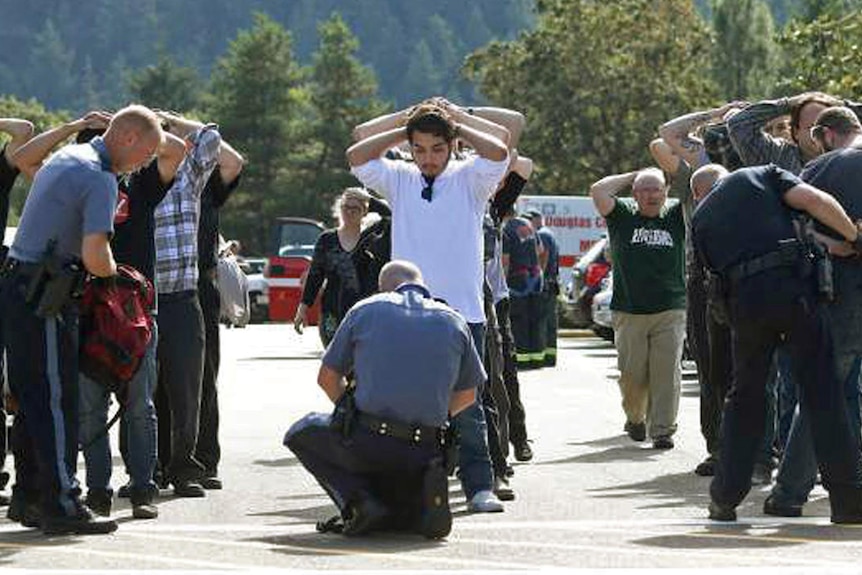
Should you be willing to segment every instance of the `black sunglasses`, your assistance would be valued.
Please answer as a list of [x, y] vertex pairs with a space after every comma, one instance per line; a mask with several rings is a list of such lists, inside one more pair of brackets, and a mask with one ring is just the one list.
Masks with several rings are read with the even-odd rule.
[[431, 185], [428, 185], [422, 189], [421, 194], [422, 199], [427, 200], [425, 201], [431, 202], [432, 198], [433, 190]]

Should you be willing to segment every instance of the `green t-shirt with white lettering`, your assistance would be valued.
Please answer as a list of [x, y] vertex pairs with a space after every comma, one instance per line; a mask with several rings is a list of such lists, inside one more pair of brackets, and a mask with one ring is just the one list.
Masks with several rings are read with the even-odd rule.
[[648, 218], [639, 214], [636, 202], [631, 198], [617, 198], [614, 208], [606, 218], [612, 254], [613, 296], [610, 309], [635, 314], [650, 314], [675, 309], [686, 309], [686, 296], [684, 274], [685, 267], [684, 258], [685, 230], [682, 205], [672, 200], [666, 203], [658, 217]]

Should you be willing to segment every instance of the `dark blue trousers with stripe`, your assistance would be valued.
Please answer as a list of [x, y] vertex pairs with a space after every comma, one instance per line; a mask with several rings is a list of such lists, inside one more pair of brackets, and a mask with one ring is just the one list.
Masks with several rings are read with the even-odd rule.
[[75, 476], [78, 447], [78, 312], [70, 305], [59, 317], [47, 319], [39, 318], [24, 300], [24, 291], [29, 279], [22, 275], [3, 279], [2, 300], [9, 383], [20, 404], [15, 426], [21, 426], [20, 432], [29, 436], [38, 464], [39, 487], [42, 497], [43, 513], [53, 515], [75, 515], [80, 489]]

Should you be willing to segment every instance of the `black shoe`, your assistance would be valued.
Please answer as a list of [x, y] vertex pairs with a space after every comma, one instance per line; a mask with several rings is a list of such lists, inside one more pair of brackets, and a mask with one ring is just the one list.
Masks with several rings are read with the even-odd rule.
[[531, 440], [526, 440], [514, 444], [514, 456], [517, 461], [521, 462], [525, 462], [530, 461], [533, 457], [533, 453], [531, 448], [529, 444]]
[[11, 498], [8, 496], [4, 494], [0, 494], [0, 507], [4, 506], [8, 506], [11, 502]]
[[697, 465], [694, 471], [696, 475], [704, 477], [709, 477], [714, 476], [715, 472], [715, 468], [717, 463], [717, 459], [713, 455], [709, 455], [706, 459]]
[[802, 516], [802, 505], [783, 505], [776, 503], [773, 495], [769, 495], [763, 505], [763, 513], [770, 516], [787, 517], [798, 517]]
[[[5, 488], [8, 483], [10, 478], [10, 474], [9, 473], [4, 471], [5, 472], [0, 472], [0, 490], [5, 489]], [[4, 422], [0, 422], [1, 425]]]
[[627, 421], [624, 426], [624, 430], [633, 441], [640, 442], [644, 441], [646, 438], [646, 426], [644, 422], [639, 423], [635, 423]]
[[760, 463], [756, 463], [753, 469], [751, 480], [752, 485], [759, 486], [764, 486], [772, 484], [772, 469], [767, 465]]
[[515, 475], [514, 469], [511, 465], [507, 464], [506, 466], [505, 475], [506, 478], [510, 478], [514, 476], [514, 473]]
[[202, 478], [199, 483], [206, 490], [219, 490], [223, 489], [223, 485], [222, 480], [215, 476], [211, 476]]
[[661, 450], [668, 450], [674, 448], [674, 442], [671, 436], [665, 435], [654, 437], [652, 444], [654, 449]]
[[514, 492], [509, 485], [508, 480], [503, 477], [496, 477], [495, 482], [494, 493], [500, 501], [510, 501], [515, 500], [516, 497]]
[[178, 497], [189, 498], [196, 498], [205, 497], [206, 494], [204, 489], [199, 482], [187, 481], [181, 481], [179, 482], [174, 482], [174, 495]]
[[385, 523], [389, 515], [388, 510], [380, 503], [368, 497], [357, 502], [353, 503], [348, 506], [347, 515], [344, 520], [343, 534], [347, 536], [358, 536], [367, 534], [382, 527]]
[[130, 481], [125, 484], [119, 487], [117, 493], [117, 497], [120, 498], [126, 499], [130, 497], [131, 481]]
[[42, 514], [40, 504], [36, 502], [27, 502], [25, 496], [14, 490], [6, 516], [11, 521], [20, 523], [23, 526], [29, 528], [39, 528], [41, 525], [41, 518]]
[[76, 514], [72, 516], [43, 516], [42, 521], [42, 530], [45, 535], [70, 535], [107, 534], [114, 532], [117, 528], [117, 524], [114, 520], [97, 518], [90, 509], [80, 503]]
[[422, 491], [422, 509], [418, 529], [419, 533], [429, 539], [440, 539], [445, 537], [450, 533], [452, 524], [452, 517], [448, 499], [448, 483], [443, 466], [438, 462], [432, 462], [424, 473]]
[[710, 503], [708, 508], [709, 512], [709, 519], [716, 521], [729, 522], [736, 521], [737, 517], [736, 510], [732, 507], [728, 507], [717, 504], [714, 501]]
[[129, 490], [130, 499], [132, 506], [132, 516], [136, 519], [153, 519], [158, 517], [158, 508], [152, 502], [155, 495], [154, 490], [150, 489], [138, 490]]
[[87, 494], [85, 501], [85, 504], [96, 514], [103, 517], [109, 517], [111, 513], [112, 503], [112, 498], [113, 494], [111, 490], [99, 489], [90, 489]]
[[862, 523], [862, 492], [857, 488], [840, 488], [836, 487], [829, 490], [829, 499], [831, 511], [830, 522], [837, 524], [858, 524]]

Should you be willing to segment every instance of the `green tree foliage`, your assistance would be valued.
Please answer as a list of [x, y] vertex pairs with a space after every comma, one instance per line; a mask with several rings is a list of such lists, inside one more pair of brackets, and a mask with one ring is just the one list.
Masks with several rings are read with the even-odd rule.
[[796, 14], [800, 16], [802, 20], [809, 23], [822, 17], [828, 16], [834, 18], [839, 18], [852, 12], [862, 9], [862, 0], [797, 0]]
[[524, 111], [528, 120], [522, 151], [537, 162], [535, 182], [543, 193], [584, 193], [591, 182], [607, 174], [628, 170], [650, 163], [646, 146], [660, 124], [674, 116], [712, 103], [715, 91], [707, 72], [711, 53], [710, 32], [689, 0], [619, 0], [611, 3], [586, 0], [538, 0], [538, 28], [509, 43], [495, 42], [469, 57], [465, 71], [494, 103]]
[[779, 88], [785, 93], [792, 94], [810, 90], [818, 90], [857, 100], [862, 98], [862, 49], [862, 12], [856, 11], [840, 18], [827, 14], [811, 22], [792, 21], [780, 36], [779, 41], [785, 55], [786, 69]]
[[302, 72], [294, 58], [290, 33], [265, 14], [256, 14], [253, 29], [241, 32], [230, 44], [227, 55], [219, 61], [213, 76], [212, 95], [209, 107], [210, 117], [218, 120], [224, 138], [245, 155], [248, 161], [243, 178], [243, 193], [237, 193], [223, 212], [224, 229], [231, 236], [243, 238], [252, 251], [260, 253], [266, 251], [275, 216], [283, 215], [290, 189], [289, 157], [291, 151], [302, 145], [295, 137], [297, 120], [308, 95], [300, 86]]
[[[65, 112], [50, 112], [40, 103], [33, 99], [22, 101], [10, 96], [1, 96], [0, 101], [0, 117], [26, 119], [34, 123], [36, 134], [69, 120], [69, 115]], [[16, 226], [30, 183], [22, 176], [17, 180], [10, 197], [10, 211], [8, 225]], [[0, 133], [0, 147], [2, 147], [9, 138]]]
[[198, 107], [203, 89], [202, 82], [195, 69], [178, 65], [170, 56], [163, 54], [155, 65], [145, 67], [130, 74], [128, 82], [128, 91], [134, 100], [150, 107], [167, 110], [192, 110]]
[[716, 38], [715, 51], [713, 62], [714, 77], [722, 93], [730, 99], [758, 99], [768, 94], [773, 87], [776, 74], [776, 49], [774, 41], [774, 27], [769, 8], [763, 0], [714, 0], [712, 7], [713, 26]]
[[318, 26], [319, 46], [313, 57], [306, 88], [309, 93], [310, 119], [303, 127], [301, 140], [308, 143], [293, 152], [297, 169], [296, 177], [303, 182], [302, 190], [295, 190], [297, 197], [292, 206], [297, 212], [324, 218], [334, 198], [344, 187], [356, 184], [348, 170], [344, 153], [351, 143], [351, 135], [353, 127], [388, 110], [388, 106], [377, 99], [377, 83], [372, 71], [361, 64], [356, 56], [360, 44], [337, 12]]

